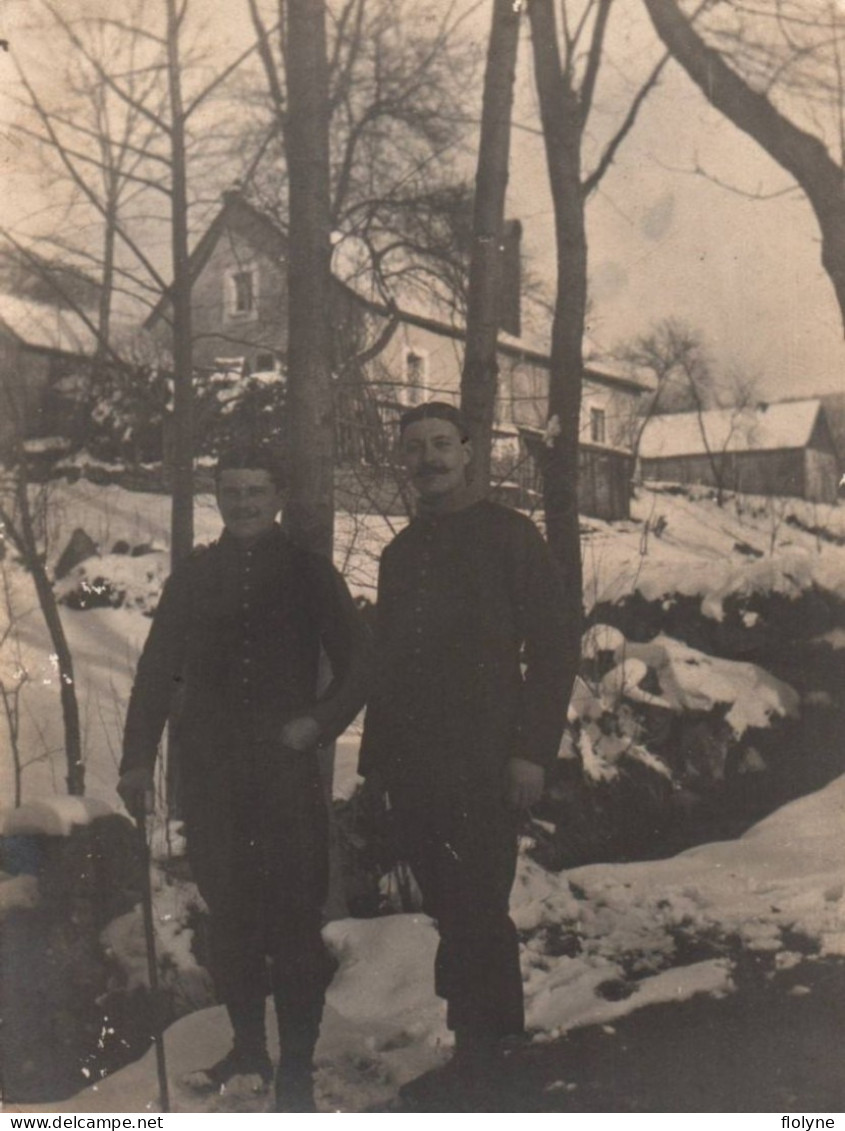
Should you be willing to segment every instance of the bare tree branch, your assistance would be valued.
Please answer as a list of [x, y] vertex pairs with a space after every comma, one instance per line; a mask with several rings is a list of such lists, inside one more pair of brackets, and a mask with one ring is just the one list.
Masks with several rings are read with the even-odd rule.
[[657, 84], [661, 73], [670, 57], [668, 52], [658, 63], [640, 88], [629, 106], [622, 123], [604, 150], [593, 172], [585, 178], [583, 185], [584, 195], [588, 196], [596, 189], [613, 162], [620, 147], [635, 125], [640, 110], [647, 97]]
[[[72, 180], [101, 216], [107, 219], [107, 212], [104, 204], [81, 175], [67, 154], [61, 140], [54, 130], [50, 117], [22, 69], [18, 65], [18, 73], [31, 98], [32, 104], [44, 126], [56, 153], [67, 170]], [[122, 225], [117, 224], [116, 229], [121, 239], [136, 257], [138, 261], [164, 291], [166, 285], [164, 280], [137, 243], [129, 234]]]
[[670, 51], [714, 107], [754, 140], [799, 183], [815, 213], [822, 235], [822, 261], [834, 288], [845, 328], [845, 184], [842, 167], [832, 159], [822, 140], [797, 126], [764, 95], [754, 90], [725, 60], [720, 52], [709, 46], [673, 0], [644, 0], [656, 30]]
[[582, 121], [586, 122], [592, 107], [596, 83], [604, 51], [605, 38], [610, 11], [613, 0], [598, 0], [598, 6], [587, 61], [584, 77], [581, 84], [580, 99]]
[[164, 134], [170, 134], [171, 127], [161, 116], [156, 114], [142, 101], [136, 98], [117, 83], [102, 64], [89, 50], [68, 20], [60, 14], [52, 0], [41, 1], [57, 22], [78, 52], [93, 67], [103, 83], [107, 86], [127, 105], [149, 120]]
[[209, 83], [189, 101], [183, 112], [183, 117], [187, 121], [198, 107], [246, 61], [255, 51], [259, 49], [260, 45], [257, 41], [244, 51], [226, 67]]

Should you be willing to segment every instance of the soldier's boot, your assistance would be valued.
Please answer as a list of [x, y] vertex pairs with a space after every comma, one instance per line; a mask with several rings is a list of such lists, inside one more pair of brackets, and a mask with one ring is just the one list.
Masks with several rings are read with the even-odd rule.
[[501, 1110], [499, 1095], [502, 1082], [500, 1076], [504, 1066], [501, 1042], [497, 1036], [479, 1028], [459, 1027], [455, 1029], [455, 1050], [450, 1060], [443, 1066], [433, 1069], [401, 1086], [399, 1096], [403, 1111], [426, 1112], [497, 1112]]
[[265, 1015], [265, 1002], [263, 998], [244, 1002], [226, 1004], [233, 1031], [233, 1045], [227, 1054], [213, 1065], [183, 1077], [182, 1083], [193, 1090], [201, 1092], [218, 1092], [236, 1084], [236, 1077], [238, 1090], [259, 1093], [267, 1090], [273, 1077], [273, 1068], [266, 1048]]
[[314, 1095], [314, 1053], [319, 1035], [323, 1006], [323, 1001], [304, 1007], [292, 1008], [277, 1004], [279, 1024], [280, 1060], [275, 1079], [275, 1111], [286, 1113], [313, 1113], [317, 1111]]

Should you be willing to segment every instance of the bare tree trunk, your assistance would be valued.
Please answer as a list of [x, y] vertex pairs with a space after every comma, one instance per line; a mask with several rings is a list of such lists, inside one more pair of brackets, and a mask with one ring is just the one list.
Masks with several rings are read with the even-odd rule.
[[720, 453], [714, 452], [707, 433], [705, 417], [706, 407], [700, 390], [697, 383], [692, 374], [687, 373], [688, 384], [694, 401], [696, 415], [699, 432], [708, 462], [710, 466], [717, 492], [717, 505], [721, 508], [724, 502], [724, 458], [727, 445], [730, 439], [730, 433], [726, 442], [725, 451]]
[[14, 808], [20, 807], [22, 800], [24, 762], [20, 742], [21, 694], [30, 677], [23, 665], [20, 644], [20, 626], [14, 609], [9, 578], [4, 563], [0, 563], [0, 574], [3, 584], [5, 609], [7, 618], [5, 628], [0, 635], [0, 649], [5, 649], [9, 646], [14, 646], [16, 671], [13, 683], [8, 688], [0, 678], [0, 691], [9, 739], [14, 785]]
[[511, 0], [495, 0], [486, 65], [479, 149], [475, 186], [472, 253], [470, 266], [467, 315], [466, 348], [461, 383], [461, 406], [468, 423], [474, 451], [470, 472], [475, 491], [480, 495], [487, 491], [490, 481], [492, 433], [498, 382], [497, 350], [500, 306], [501, 250], [509, 160], [513, 90], [518, 48], [520, 7]]
[[25, 465], [22, 461], [18, 467], [15, 494], [18, 522], [0, 508], [0, 516], [26, 567], [32, 575], [40, 607], [46, 623], [55, 655], [58, 674], [60, 699], [63, 719], [67, 773], [66, 782], [69, 794], [81, 797], [84, 793], [84, 765], [82, 759], [80, 722], [72, 659], [53, 589], [47, 574], [44, 557], [40, 550], [35, 531], [29, 497]]
[[10, 692], [0, 680], [0, 696], [2, 700], [10, 742], [10, 750], [12, 762], [14, 786], [13, 806], [17, 808], [21, 806], [22, 794], [23, 766], [19, 741], [20, 707], [20, 686], [15, 686]]
[[331, 369], [330, 200], [328, 79], [324, 0], [289, 0], [287, 7], [287, 72], [288, 88], [287, 155], [290, 185], [288, 380], [288, 420], [289, 488], [286, 520], [292, 536], [306, 547], [331, 556], [333, 542], [335, 438]]
[[529, 7], [536, 78], [555, 219], [557, 255], [557, 292], [552, 332], [549, 395], [550, 428], [548, 453], [543, 471], [545, 506], [548, 542], [562, 574], [568, 631], [575, 640], [580, 640], [582, 609], [582, 577], [578, 507], [579, 434], [583, 372], [583, 344], [587, 291], [587, 247], [585, 223], [585, 195], [581, 180], [582, 109], [577, 95], [566, 79], [560, 61], [552, 0], [533, 0]]
[[193, 353], [191, 310], [191, 280], [188, 237], [188, 213], [185, 135], [185, 115], [182, 98], [179, 47], [180, 26], [184, 11], [177, 13], [176, 0], [166, 0], [168, 36], [168, 77], [171, 108], [171, 161], [173, 290], [172, 295], [174, 370], [174, 390], [172, 468], [171, 558], [174, 564], [190, 553], [193, 543]]
[[[286, 139], [289, 180], [288, 351], [288, 420], [289, 486], [284, 521], [294, 541], [331, 559], [333, 546], [335, 441], [332, 359], [329, 127], [328, 75], [324, 0], [287, 0], [287, 34], [286, 47], [288, 106]], [[325, 912], [330, 919], [348, 915], [334, 830], [332, 826], [330, 858], [330, 889]], [[331, 810], [334, 745], [320, 753], [320, 767], [327, 804]]]
[[94, 365], [99, 369], [107, 359], [111, 333], [111, 312], [114, 289], [115, 252], [117, 213], [117, 201], [114, 186], [110, 186], [109, 197], [106, 203], [103, 262], [97, 324], [98, 334]]

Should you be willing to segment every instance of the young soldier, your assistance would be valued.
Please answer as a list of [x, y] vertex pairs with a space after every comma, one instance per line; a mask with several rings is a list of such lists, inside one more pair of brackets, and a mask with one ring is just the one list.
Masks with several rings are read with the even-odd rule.
[[449, 404], [433, 402], [409, 410], [400, 420], [400, 450], [419, 500], [418, 514], [384, 551], [379, 574], [376, 641], [376, 674], [366, 713], [360, 768], [371, 792], [387, 791], [406, 856], [422, 892], [425, 909], [437, 922], [441, 940], [435, 967], [436, 992], [448, 1001], [448, 1025], [456, 1034], [456, 1067], [478, 1083], [494, 1062], [502, 1038], [524, 1031], [523, 998], [516, 930], [509, 916], [509, 894], [515, 875], [517, 831], [521, 811], [540, 800], [545, 768], [557, 755], [576, 667], [578, 642], [565, 637], [556, 572], [544, 540], [527, 517], [486, 500], [474, 501], [466, 478], [471, 449], [460, 413]]
[[[221, 457], [216, 472], [217, 501], [224, 524], [222, 538], [177, 565], [164, 590], [140, 661], [127, 715], [119, 792], [133, 815], [150, 805], [156, 752], [165, 722], [170, 718], [178, 759], [179, 787], [191, 869], [209, 910], [212, 971], [219, 999], [227, 1006], [234, 1037], [231, 1052], [192, 1083], [219, 1090], [237, 1075], [256, 1075], [265, 1088], [271, 1077], [264, 1022], [268, 956], [281, 1045], [281, 1063], [275, 1078], [278, 1111], [313, 1111], [312, 1060], [332, 965], [320, 935], [328, 874], [328, 814], [318, 766], [317, 747], [336, 738], [363, 705], [366, 644], [359, 617], [344, 583], [327, 560], [293, 546], [276, 522], [283, 500], [277, 466], [261, 451], [232, 451]], [[334, 681], [321, 696], [316, 693], [321, 647], [330, 659]]]

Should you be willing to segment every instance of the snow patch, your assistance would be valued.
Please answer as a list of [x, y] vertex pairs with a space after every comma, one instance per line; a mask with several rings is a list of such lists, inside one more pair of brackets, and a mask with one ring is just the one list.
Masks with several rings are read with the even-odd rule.
[[4, 813], [0, 822], [0, 836], [27, 835], [69, 836], [74, 827], [89, 825], [93, 819], [111, 814], [112, 808], [104, 801], [89, 797], [58, 796], [41, 798]]
[[[730, 705], [726, 719], [738, 737], [750, 727], [763, 728], [769, 726], [773, 717], [795, 717], [798, 713], [800, 699], [794, 689], [755, 664], [712, 657], [668, 636], [660, 635], [647, 644], [629, 642], [624, 645], [624, 659], [616, 670], [628, 675], [628, 683], [624, 685], [624, 693], [631, 698], [638, 689], [631, 686], [640, 670], [632, 667], [637, 661], [656, 672], [665, 704], [675, 711], [709, 711], [719, 704]], [[648, 694], [639, 691], [639, 699], [643, 699]]]
[[55, 585], [57, 600], [67, 603], [74, 600], [95, 604], [109, 604], [115, 607], [134, 608], [144, 613], [152, 614], [157, 606], [162, 588], [170, 570], [169, 555], [162, 551], [153, 551], [137, 556], [122, 554], [110, 554], [88, 559], [81, 563]]
[[438, 943], [436, 928], [427, 916], [416, 914], [401, 914], [379, 919], [335, 921], [323, 930], [326, 943], [341, 963], [330, 990], [331, 1005], [345, 1019], [360, 1022], [391, 1019], [401, 1022], [413, 1020], [417, 1026], [427, 1016], [437, 1034], [445, 1033], [442, 1003], [434, 996], [430, 976]]
[[[841, 835], [845, 813], [844, 777], [815, 794], [788, 804], [735, 841], [697, 847], [672, 859], [626, 864], [596, 864], [554, 875], [522, 856], [510, 905], [522, 939], [521, 955], [528, 1023], [539, 1041], [587, 1024], [607, 1025], [645, 1005], [686, 1000], [697, 994], [719, 996], [741, 989], [734, 966], [739, 947], [771, 958], [774, 969], [796, 967], [803, 959], [784, 943], [784, 936], [802, 935], [827, 955], [845, 956], [845, 866]], [[449, 1044], [443, 1005], [434, 995], [432, 969], [438, 938], [432, 921], [421, 915], [397, 915], [373, 920], [345, 920], [329, 924], [324, 935], [341, 964], [330, 989], [317, 1055], [320, 1110], [361, 1111], [395, 1093], [399, 1083], [435, 1064]], [[156, 1111], [155, 1051], [140, 1060], [62, 1104], [31, 1106], [31, 1111]], [[171, 1082], [218, 1059], [229, 1047], [230, 1033], [224, 1009], [217, 1007], [186, 1016], [167, 1029], [166, 1048]], [[173, 1086], [173, 1110], [218, 1111], [216, 1096], [204, 1100]], [[679, 938], [712, 952], [689, 964], [678, 950]], [[278, 1055], [270, 1004], [267, 1019], [271, 1055]], [[155, 887], [159, 921], [166, 887]]]

